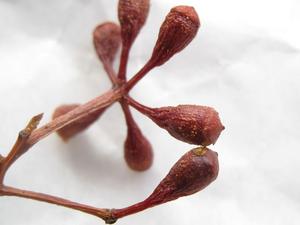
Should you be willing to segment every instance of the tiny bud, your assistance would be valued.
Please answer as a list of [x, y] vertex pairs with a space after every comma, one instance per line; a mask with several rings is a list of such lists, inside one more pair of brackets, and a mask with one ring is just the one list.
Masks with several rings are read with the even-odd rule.
[[151, 145], [149, 142], [142, 133], [140, 129], [137, 125], [137, 124], [133, 122], [128, 126], [127, 137], [124, 146], [125, 159], [128, 166], [132, 169], [138, 171], [144, 171], [150, 168], [152, 164], [153, 160], [153, 153]]
[[106, 62], [107, 61], [111, 63], [114, 59], [120, 45], [121, 41], [120, 31], [120, 27], [116, 24], [111, 22], [106, 22], [96, 27], [93, 34], [93, 43], [99, 58], [102, 62]]
[[185, 48], [193, 39], [197, 33], [200, 23], [197, 13], [193, 7], [185, 6], [178, 6], [171, 9], [171, 10], [166, 17], [160, 29], [157, 41], [153, 51], [152, 56], [149, 62], [155, 66], [159, 66], [163, 64], [171, 58], [175, 54], [179, 52]]
[[199, 147], [189, 151], [179, 159], [166, 176], [159, 184], [148, 198], [143, 201], [131, 206], [121, 209], [116, 209], [112, 211], [112, 216], [115, 218], [120, 218], [144, 210], [148, 208], [174, 200], [181, 197], [190, 195], [195, 193], [203, 189], [216, 179], [219, 171], [218, 157], [217, 153], [205, 147]]
[[[57, 131], [58, 135], [65, 141], [67, 141], [72, 137], [86, 129], [94, 122], [98, 119], [103, 112], [104, 112], [105, 108], [100, 108], [102, 109], [98, 111], [87, 115], [76, 121], [70, 123]], [[56, 108], [53, 114], [52, 118], [54, 119], [67, 113], [79, 106], [79, 104], [70, 104], [68, 105], [62, 105]]]
[[216, 142], [220, 134], [225, 127], [221, 123], [218, 113], [211, 107], [194, 105], [179, 105], [175, 107], [150, 108], [140, 104], [132, 99], [128, 99], [130, 104], [134, 107], [139, 111], [147, 116], [155, 122], [159, 126], [164, 129], [166, 129], [169, 133], [171, 135], [177, 139], [191, 144], [207, 146]]
[[127, 47], [130, 47], [134, 41], [145, 22], [147, 18], [149, 10], [149, 0], [119, 0], [118, 11], [118, 15], [121, 26], [121, 33], [123, 45]]

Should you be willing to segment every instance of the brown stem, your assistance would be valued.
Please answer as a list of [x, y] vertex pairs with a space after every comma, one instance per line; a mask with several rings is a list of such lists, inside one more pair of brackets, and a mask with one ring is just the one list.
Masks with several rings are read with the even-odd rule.
[[[0, 189], [0, 193], [1, 195], [10, 196], [14, 196], [19, 197], [36, 200], [39, 201], [62, 206], [83, 212], [92, 215], [96, 216], [102, 219], [107, 223], [112, 223], [111, 216], [111, 210], [107, 209], [99, 208], [94, 207], [83, 204], [78, 203], [65, 199], [53, 196], [46, 194], [35, 192], [19, 189], [12, 187], [4, 186]], [[114, 222], [116, 221], [115, 219]]]
[[31, 119], [26, 128], [21, 131], [15, 144], [7, 157], [0, 156], [0, 196], [15, 196], [32, 199], [59, 205], [74, 209], [91, 214], [104, 219], [106, 223], [114, 223], [116, 220], [112, 218], [110, 210], [106, 209], [101, 209], [81, 204], [57, 197], [41, 193], [23, 190], [12, 187], [5, 186], [3, 183], [5, 175], [10, 166], [23, 154], [36, 143], [53, 132], [67, 125], [72, 122], [77, 120], [106, 106], [107, 106], [120, 99], [124, 93], [122, 87], [117, 89], [113, 89], [96, 98], [53, 120], [47, 124], [37, 129], [35, 129], [42, 118], [42, 114], [37, 115]]
[[140, 212], [144, 210], [153, 206], [149, 201], [148, 203], [148, 199], [147, 199], [143, 201], [135, 204], [128, 207], [123, 208], [119, 209], [113, 209], [111, 210], [112, 216], [113, 218], [117, 219]]
[[31, 135], [27, 141], [27, 149], [31, 147], [36, 143], [50, 134], [67, 125], [74, 121], [75, 121], [91, 113], [93, 113], [100, 109], [110, 105], [115, 102], [122, 98], [124, 92], [122, 88], [118, 88], [116, 89], [112, 89], [88, 102], [61, 116], [53, 120], [47, 124], [34, 131]]
[[147, 63], [146, 63], [144, 67], [138, 72], [125, 84], [125, 88], [126, 92], [128, 92], [143, 78], [149, 71], [155, 67], [155, 64], [150, 61]]
[[119, 69], [118, 74], [118, 78], [121, 80], [125, 81], [126, 79], [126, 75], [128, 60], [130, 48], [129, 46], [124, 46], [123, 44], [121, 55]]
[[120, 101], [120, 103], [124, 113], [126, 122], [128, 128], [132, 126], [132, 125], [134, 122], [135, 124], [134, 119], [131, 113], [128, 103], [123, 100], [124, 101]]
[[[115, 72], [112, 67], [110, 63], [106, 62], [103, 63], [105, 68], [108, 68], [106, 69], [105, 69], [107, 73], [111, 79], [112, 84], [116, 86], [122, 83], [122, 82], [126, 82], [126, 67], [128, 59], [129, 48], [123, 48], [122, 51], [121, 61], [119, 71], [118, 77], [117, 77]], [[120, 104], [124, 113], [126, 121], [128, 128], [132, 126], [133, 123], [135, 123], [134, 119], [132, 115], [127, 102], [123, 100], [123, 98], [118, 101]], [[121, 66], [122, 62], [125, 66]], [[124, 77], [122, 74], [123, 72], [125, 75]], [[123, 97], [126, 95], [124, 93], [124, 95]]]
[[133, 99], [129, 96], [124, 96], [124, 98], [127, 102], [130, 105], [137, 110], [143, 114], [147, 116], [152, 115], [154, 113], [156, 113], [151, 108], [141, 104]]
[[10, 166], [23, 154], [36, 143], [50, 134], [67, 125], [85, 116], [113, 103], [121, 98], [123, 94], [122, 87], [117, 89], [113, 89], [107, 92], [102, 95], [97, 97], [90, 101], [59, 117], [58, 117], [45, 125], [37, 129], [36, 128], [38, 124], [42, 117], [42, 114], [33, 117], [25, 129], [20, 132], [17, 140], [11, 151], [9, 153], [7, 157], [1, 159], [0, 164], [0, 187], [3, 186], [3, 183], [5, 175]]
[[42, 118], [43, 114], [39, 114], [39, 115], [33, 117], [25, 128], [21, 131], [20, 131], [17, 139], [13, 147], [9, 153], [4, 159], [3, 155], [0, 162], [0, 185], [3, 185], [3, 183], [6, 172], [13, 163], [24, 153], [24, 149], [26, 148], [27, 142], [31, 134], [37, 127], [39, 123]]
[[103, 61], [104, 70], [105, 70], [108, 75], [109, 79], [110, 79], [112, 84], [115, 86], [117, 86], [120, 82], [115, 73], [110, 62], [107, 60], [105, 61]]

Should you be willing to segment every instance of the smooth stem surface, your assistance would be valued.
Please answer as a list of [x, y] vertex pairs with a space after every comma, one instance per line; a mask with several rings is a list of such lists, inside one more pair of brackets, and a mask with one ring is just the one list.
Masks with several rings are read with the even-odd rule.
[[0, 194], [8, 196], [13, 196], [25, 198], [49, 203], [62, 206], [73, 209], [81, 211], [101, 218], [105, 220], [109, 218], [110, 218], [110, 210], [106, 209], [98, 208], [78, 203], [61, 198], [41, 193], [14, 188], [14, 187], [3, 186], [0, 190]]
[[123, 100], [124, 101], [120, 101], [121, 105], [122, 108], [124, 113], [126, 122], [128, 129], [130, 129], [134, 123], [135, 124], [136, 124], [133, 117], [129, 107], [128, 103]]
[[119, 69], [118, 74], [118, 78], [123, 81], [127, 80], [126, 79], [126, 74], [128, 61], [130, 49], [130, 46], [123, 45], [121, 55]]
[[110, 63], [109, 60], [106, 60], [102, 62], [103, 64], [104, 69], [106, 72], [111, 82], [114, 86], [118, 86], [116, 85], [120, 82], [119, 81], [113, 69], [111, 61]]
[[6, 173], [9, 168], [24, 152], [26, 148], [26, 143], [31, 134], [37, 127], [39, 123], [42, 118], [43, 114], [39, 114], [39, 115], [33, 117], [29, 122], [27, 126], [23, 130], [19, 132], [18, 137], [13, 147], [7, 156], [8, 157], [2, 157], [0, 163], [0, 185], [3, 185], [4, 178]]
[[112, 89], [88, 102], [84, 104], [79, 106], [73, 110], [53, 120], [47, 124], [39, 128], [32, 132], [32, 133], [27, 141], [27, 148], [31, 147], [36, 143], [50, 134], [67, 125], [81, 118], [99, 110], [100, 109], [110, 105], [115, 102], [122, 98], [123, 94], [123, 88], [118, 88], [116, 89]]
[[130, 215], [140, 212], [144, 210], [153, 206], [154, 206], [149, 199], [147, 199], [143, 201], [132, 205], [131, 206], [119, 209], [112, 209], [112, 217], [117, 219]]
[[9, 187], [4, 185], [4, 178], [7, 171], [12, 164], [31, 147], [36, 143], [50, 134], [66, 125], [100, 109], [109, 105], [122, 98], [124, 92], [122, 88], [116, 88], [118, 89], [113, 89], [96, 98], [53, 120], [47, 124], [37, 129], [36, 130], [38, 124], [42, 118], [42, 114], [33, 117], [25, 128], [21, 131], [14, 146], [6, 157], [1, 156], [0, 161], [0, 196], [14, 196], [37, 200], [70, 208], [84, 212], [104, 219], [106, 223], [114, 223], [116, 220], [112, 218], [110, 210], [106, 209], [97, 208], [74, 202], [61, 198], [45, 194]]
[[125, 98], [125, 99], [128, 103], [130, 105], [137, 110], [143, 114], [147, 116], [151, 116], [154, 112], [155, 113], [153, 109], [144, 105], [141, 104], [136, 101], [130, 97], [128, 96], [123, 97]]
[[[124, 48], [122, 49], [122, 53], [120, 67], [119, 73], [117, 78], [114, 68], [113, 70], [112, 65], [107, 62], [103, 62], [104, 66], [105, 70], [110, 78], [111, 81], [114, 86], [117, 86], [123, 82], [126, 82], [126, 69], [128, 58], [129, 51], [130, 49], [128, 48]], [[131, 113], [127, 102], [122, 99], [119, 100], [119, 101], [125, 116], [126, 123], [129, 129], [131, 126], [132, 128], [132, 124], [135, 124], [134, 118], [133, 118]], [[124, 73], [124, 75], [120, 76], [121, 73]], [[122, 77], [124, 78], [122, 81]], [[121, 65], [124, 64], [123, 66]]]
[[128, 92], [143, 78], [149, 71], [155, 67], [153, 63], [150, 61], [147, 63], [146, 63], [144, 67], [137, 73], [125, 84], [125, 88], [126, 92]]

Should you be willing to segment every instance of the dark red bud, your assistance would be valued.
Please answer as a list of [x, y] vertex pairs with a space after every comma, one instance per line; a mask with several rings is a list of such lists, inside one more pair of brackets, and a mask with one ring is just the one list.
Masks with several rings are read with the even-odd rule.
[[116, 209], [112, 211], [112, 218], [120, 218], [128, 215], [133, 214], [151, 207], [171, 201], [181, 197], [193, 194], [203, 189], [216, 179], [218, 174], [219, 169], [218, 158], [217, 153], [205, 147], [198, 147], [188, 152], [179, 159], [167, 175], [159, 184], [148, 198], [141, 202], [131, 206], [121, 209]]
[[205, 147], [198, 147], [188, 152], [180, 158], [167, 175], [160, 183], [147, 200], [155, 204], [160, 204], [169, 201], [177, 199], [177, 198], [193, 194], [203, 189], [216, 179], [218, 174], [219, 169], [217, 153]]
[[119, 47], [121, 43], [120, 27], [116, 24], [111, 22], [106, 22], [96, 27], [93, 34], [93, 43], [99, 58], [102, 62], [106, 62], [107, 61], [111, 63], [114, 59]]
[[172, 136], [180, 140], [191, 144], [207, 146], [216, 142], [221, 132], [224, 128], [217, 113], [213, 108], [205, 106], [191, 105], [179, 105], [175, 107], [168, 107], [154, 108], [153, 111], [149, 117], [158, 125], [162, 128], [166, 129]]
[[127, 136], [126, 140], [124, 144], [124, 155], [127, 165], [132, 169], [138, 171], [144, 171], [150, 168], [152, 164], [153, 160], [153, 153], [151, 145], [147, 139], [145, 138], [140, 129], [136, 124], [137, 123], [132, 122], [128, 127]]
[[[102, 108], [102, 109], [91, 114], [89, 114], [76, 121], [72, 122], [64, 127], [58, 130], [57, 132], [60, 137], [65, 141], [66, 141], [75, 135], [81, 132], [86, 129], [94, 122], [98, 119], [103, 112], [104, 112], [105, 108]], [[62, 105], [56, 108], [53, 114], [52, 118], [54, 119], [64, 114], [65, 114], [79, 106], [79, 104], [71, 104], [67, 105]]]
[[150, 108], [140, 104], [132, 99], [128, 99], [128, 102], [139, 111], [153, 120], [156, 124], [162, 128], [167, 130], [173, 137], [180, 140], [191, 144], [207, 146], [216, 142], [220, 134], [225, 127], [221, 123], [218, 113], [211, 107], [195, 105], [179, 105], [175, 107]]
[[129, 47], [131, 46], [145, 22], [147, 18], [149, 10], [149, 0], [119, 0], [118, 11], [118, 15], [121, 26], [121, 33], [123, 45]]
[[170, 59], [173, 55], [182, 50], [191, 42], [197, 33], [200, 26], [200, 22], [197, 13], [193, 7], [185, 6], [179, 6], [172, 8], [166, 17], [160, 29], [157, 41], [152, 54], [150, 61], [152, 63], [156, 66], [160, 66]]

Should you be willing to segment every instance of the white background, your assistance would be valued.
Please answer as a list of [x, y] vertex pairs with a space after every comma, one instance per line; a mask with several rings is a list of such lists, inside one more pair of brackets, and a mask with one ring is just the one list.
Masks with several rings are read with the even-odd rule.
[[[166, 0], [162, 1], [152, 0], [150, 15], [132, 50], [128, 74], [134, 74], [149, 58], [161, 23], [171, 7], [180, 4], [194, 5], [203, 24], [196, 38], [186, 49], [161, 67], [154, 70], [133, 90], [132, 95], [146, 105], [153, 106], [176, 105], [182, 103], [209, 105], [217, 109], [226, 128], [213, 149], [219, 153], [220, 171], [218, 179], [202, 192], [119, 220], [117, 224], [154, 224], [259, 225], [300, 224], [299, 138], [300, 116], [300, 4], [298, 0]], [[0, 99], [1, 103], [0, 152], [5, 156], [14, 142], [18, 131], [25, 125], [31, 116], [41, 112], [45, 113], [43, 124], [50, 120], [54, 108], [62, 103], [85, 102], [110, 88], [110, 84], [94, 52], [91, 33], [96, 25], [107, 20], [117, 21], [117, 0], [70, 0], [66, 1], [0, 0]], [[143, 173], [137, 173], [129, 170], [124, 162], [122, 148], [126, 132], [123, 115], [118, 104], [115, 104], [87, 131], [65, 144], [54, 134], [37, 144], [11, 168], [7, 175], [6, 183], [18, 187], [60, 196], [99, 207], [118, 208], [143, 200], [150, 193], [181, 155], [193, 147], [175, 140], [149, 120], [134, 111], [134, 115], [147, 137], [151, 140], [155, 153], [155, 159], [152, 169]], [[0, 225], [65, 225], [104, 224], [99, 219], [79, 212], [43, 203], [11, 197], [0, 197]]]

